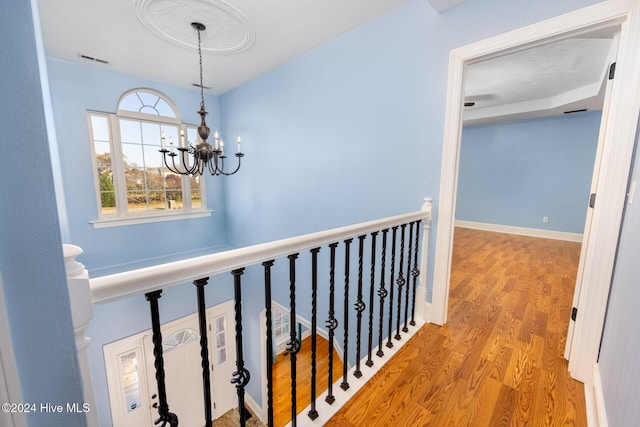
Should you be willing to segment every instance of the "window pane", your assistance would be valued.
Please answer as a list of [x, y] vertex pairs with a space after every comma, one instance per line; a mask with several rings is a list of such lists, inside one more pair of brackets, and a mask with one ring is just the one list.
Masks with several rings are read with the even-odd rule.
[[202, 206], [201, 196], [200, 191], [193, 191], [192, 189], [191, 198], [191, 204], [192, 208], [201, 208]]
[[136, 94], [136, 91], [128, 95], [121, 100], [118, 109], [123, 110], [129, 111], [138, 112], [142, 106], [140, 100]]
[[144, 169], [140, 168], [127, 168], [125, 171], [125, 178], [126, 186], [127, 190], [145, 190], [145, 176]]
[[146, 171], [146, 188], [149, 190], [156, 190], [164, 191], [164, 178], [161, 172], [161, 168], [155, 168], [151, 169], [149, 167]]
[[182, 186], [182, 180], [181, 176], [171, 173], [166, 173], [166, 171], [165, 170], [166, 175], [165, 176], [165, 185], [167, 189], [174, 190], [181, 190]]
[[143, 106], [144, 105], [151, 106], [155, 106], [155, 105], [158, 101], [159, 97], [155, 94], [143, 91], [138, 91], [137, 94], [142, 101]]
[[159, 99], [156, 105], [156, 108], [160, 115], [163, 116], [167, 117], [176, 118], [175, 112], [174, 111], [165, 100], [161, 99]]
[[225, 337], [225, 333], [218, 333], [216, 337], [216, 347], [219, 348], [224, 347], [226, 346]]
[[103, 116], [99, 116], [91, 115], [91, 124], [94, 141], [110, 141], [109, 134], [109, 129], [108, 118]]
[[121, 141], [124, 142], [140, 144], [141, 142], [141, 123], [137, 121], [128, 120], [120, 119], [120, 127]]
[[217, 352], [218, 365], [220, 365], [226, 362], [226, 348], [219, 350]]
[[142, 126], [142, 140], [145, 145], [153, 145], [159, 148], [160, 144], [161, 132], [161, 127], [159, 124], [143, 122], [141, 128]]
[[167, 203], [167, 207], [170, 209], [184, 209], [182, 197], [182, 192], [178, 190], [166, 191]]
[[144, 163], [147, 168], [160, 168], [163, 166], [162, 153], [159, 152], [160, 146], [150, 146], [144, 145], [143, 147], [144, 155]]
[[215, 319], [215, 327], [216, 333], [224, 332], [225, 330], [225, 320], [222, 316]]
[[132, 144], [127, 144], [123, 143], [122, 148], [125, 169], [128, 167], [133, 168], [137, 167], [144, 168], [144, 160], [142, 148], [142, 145]]
[[148, 196], [149, 205], [149, 209], [154, 210], [163, 210], [167, 208], [167, 202], [165, 198], [165, 194], [164, 191], [149, 191]]
[[127, 194], [128, 211], [136, 211], [147, 210], [147, 205], [146, 192], [136, 191], [128, 191]]
[[96, 163], [98, 167], [111, 167], [112, 162], [111, 157], [111, 151], [109, 142], [94, 141], [94, 145], [96, 157]]
[[140, 404], [140, 396], [139, 381], [137, 367], [137, 353], [134, 351], [120, 357], [120, 364], [121, 380], [124, 390], [126, 406], [128, 412], [131, 412], [138, 408]]

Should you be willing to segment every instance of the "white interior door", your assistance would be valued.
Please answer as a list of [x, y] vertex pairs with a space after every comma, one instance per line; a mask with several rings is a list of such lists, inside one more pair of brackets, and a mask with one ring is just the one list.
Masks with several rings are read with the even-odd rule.
[[[571, 351], [575, 326], [575, 321], [573, 313], [577, 310], [584, 274], [585, 256], [587, 252], [588, 238], [591, 228], [593, 209], [588, 207], [583, 234], [583, 239], [572, 305], [572, 313], [570, 318], [564, 355], [565, 359], [569, 360]], [[615, 79], [606, 77], [606, 82], [605, 95], [602, 108], [601, 126], [600, 127], [591, 185], [590, 190], [590, 194], [597, 194], [598, 188], [597, 188], [606, 131], [612, 86]], [[616, 61], [619, 37], [619, 31], [614, 36], [612, 41], [608, 59], [608, 64], [614, 64]]]
[[[179, 424], [183, 426], [203, 426], [205, 417], [202, 384], [202, 373], [200, 353], [200, 335], [198, 331], [198, 325], [197, 316], [191, 315], [162, 326], [164, 368], [167, 399], [170, 411], [178, 416]], [[153, 351], [152, 333], [148, 330], [144, 336], [144, 345], [146, 354], [148, 387], [152, 402], [152, 406], [158, 402]], [[157, 420], [157, 410], [153, 407], [151, 417]]]
[[237, 395], [235, 387], [231, 382], [233, 372], [236, 370], [236, 354], [234, 329], [234, 305], [232, 300], [208, 309], [209, 337], [210, 360], [213, 372], [212, 379], [213, 398], [214, 404], [213, 415], [216, 419], [233, 408], [237, 407]]

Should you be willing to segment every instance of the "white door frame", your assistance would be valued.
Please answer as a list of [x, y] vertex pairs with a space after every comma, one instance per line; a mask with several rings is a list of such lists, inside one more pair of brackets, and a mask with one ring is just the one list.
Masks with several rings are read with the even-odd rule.
[[582, 382], [591, 383], [594, 365], [597, 361], [622, 214], [640, 106], [640, 4], [635, 0], [611, 0], [515, 30], [495, 37], [452, 50], [450, 54], [448, 91], [444, 134], [433, 287], [432, 306], [429, 321], [438, 324], [446, 324], [454, 226], [465, 79], [467, 65], [502, 54], [604, 27], [620, 26], [620, 40], [616, 71], [616, 84], [613, 88], [607, 118], [602, 162], [598, 177], [597, 202], [594, 209], [590, 234], [584, 238], [588, 246], [584, 261], [584, 271], [569, 365], [571, 375]]
[[[14, 403], [18, 404], [23, 403], [21, 388], [14, 356], [13, 347], [6, 309], [4, 301], [3, 286], [0, 276], [0, 403]], [[27, 427], [25, 411], [14, 411], [16, 412], [8, 411], [0, 411], [0, 424], [12, 427]]]

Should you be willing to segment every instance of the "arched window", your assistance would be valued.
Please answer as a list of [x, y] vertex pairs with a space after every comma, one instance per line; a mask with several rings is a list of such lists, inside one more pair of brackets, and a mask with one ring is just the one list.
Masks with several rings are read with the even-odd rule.
[[167, 140], [178, 141], [181, 130], [189, 142], [195, 142], [198, 127], [181, 123], [179, 110], [169, 98], [159, 92], [148, 89], [136, 89], [124, 93], [119, 100], [116, 114], [89, 112], [89, 125], [95, 165], [96, 192], [100, 219], [92, 222], [97, 227], [137, 222], [154, 221], [174, 218], [178, 215], [191, 214], [196, 217], [211, 213], [205, 210], [203, 180], [199, 177], [187, 177], [171, 173], [162, 163], [161, 146], [161, 137], [164, 133]]

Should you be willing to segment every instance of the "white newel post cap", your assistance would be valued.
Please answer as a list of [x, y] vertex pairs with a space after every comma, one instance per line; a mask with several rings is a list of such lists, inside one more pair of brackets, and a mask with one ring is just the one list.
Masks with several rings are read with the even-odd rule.
[[83, 264], [74, 259], [84, 251], [80, 247], [69, 244], [63, 244], [63, 250], [71, 309], [74, 328], [87, 327], [93, 317], [89, 278], [88, 273]]

